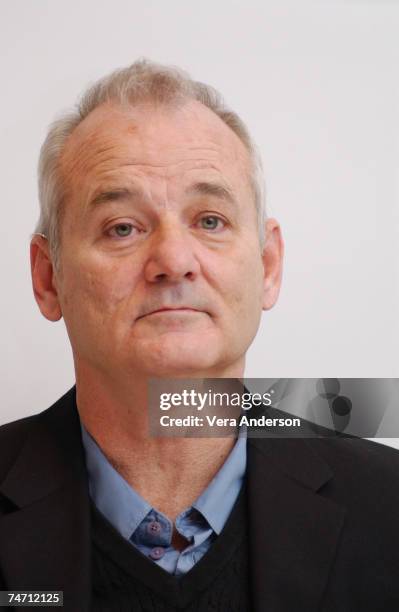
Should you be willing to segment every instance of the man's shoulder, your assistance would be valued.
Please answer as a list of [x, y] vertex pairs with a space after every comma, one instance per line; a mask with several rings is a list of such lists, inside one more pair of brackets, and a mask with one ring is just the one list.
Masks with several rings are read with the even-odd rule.
[[374, 441], [359, 438], [339, 436], [329, 437], [269, 439], [255, 440], [255, 445], [265, 456], [263, 469], [269, 465], [268, 458], [276, 468], [295, 480], [303, 483], [333, 501], [346, 503], [355, 508], [362, 502], [363, 507], [376, 505], [376, 500], [383, 498], [391, 507], [399, 505], [399, 450]]
[[[33, 424], [35, 423], [35, 415], [19, 419], [1, 426], [0, 429], [0, 485], [4, 480], [12, 467], [25, 443], [29, 439], [29, 435], [32, 431]], [[0, 493], [0, 498], [2, 497]]]
[[69, 390], [49, 407], [43, 409], [35, 414], [23, 417], [0, 426], [0, 481], [14, 461], [27, 440], [34, 436], [39, 424], [44, 424], [48, 421], [57, 416], [58, 410], [68, 402], [72, 396], [74, 388]]
[[[332, 430], [301, 419], [302, 430], [294, 436], [288, 436], [276, 455], [280, 461], [283, 455], [292, 455], [288, 460], [288, 465], [292, 467], [295, 462], [309, 470], [313, 468], [313, 462], [320, 458], [329, 468], [334, 478], [355, 491], [358, 486], [366, 485], [374, 481], [377, 486], [379, 480], [383, 483], [391, 482], [399, 485], [399, 450], [375, 440], [371, 440], [346, 434], [337, 434]], [[273, 410], [278, 417], [281, 413], [277, 410]], [[310, 461], [307, 453], [310, 449]], [[303, 456], [308, 457], [304, 463]]]
[[34, 438], [37, 427], [41, 420], [42, 416], [46, 414], [52, 406], [38, 413], [18, 419], [0, 426], [0, 481], [2, 480], [18, 456], [21, 450], [28, 441]]
[[369, 505], [388, 504], [393, 511], [393, 506], [399, 504], [399, 450], [378, 442], [365, 439], [339, 437], [335, 439], [310, 439], [305, 441], [317, 455], [331, 468], [333, 475], [327, 486], [326, 494], [330, 494], [337, 499], [351, 500], [356, 507], [361, 502], [364, 508]]
[[317, 453], [322, 455], [324, 459], [338, 469], [349, 468], [362, 471], [369, 473], [370, 469], [376, 471], [383, 470], [395, 477], [399, 477], [399, 450], [390, 446], [371, 440], [353, 437], [338, 436], [333, 438], [312, 438], [307, 440], [307, 444], [311, 446]]
[[6, 423], [0, 426], [0, 434], [1, 448], [3, 448], [3, 444], [7, 444], [7, 441], [17, 438], [24, 435], [37, 421], [40, 416], [41, 415], [46, 412], [50, 408], [46, 408], [46, 409], [34, 414], [22, 417]]
[[50, 411], [58, 402], [55, 403], [37, 413], [14, 420], [0, 426], [0, 447], [1, 451], [6, 450], [9, 446], [25, 439], [27, 434], [31, 431], [44, 415]]

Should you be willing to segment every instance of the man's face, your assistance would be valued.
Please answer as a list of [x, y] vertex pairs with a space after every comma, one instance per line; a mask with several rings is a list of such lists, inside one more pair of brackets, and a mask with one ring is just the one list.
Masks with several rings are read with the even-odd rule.
[[250, 163], [247, 151], [236, 135], [211, 111], [197, 102], [190, 102], [177, 109], [155, 107], [151, 105], [128, 108], [106, 105], [97, 108], [75, 129], [68, 141], [61, 162], [61, 173], [68, 187], [62, 226], [61, 272], [54, 280], [59, 307], [66, 324], [77, 365], [112, 375], [140, 372], [154, 376], [193, 375], [217, 376], [227, 371], [233, 376], [243, 367], [246, 350], [255, 336], [265, 302], [265, 269], [259, 242], [255, 207], [249, 181]]

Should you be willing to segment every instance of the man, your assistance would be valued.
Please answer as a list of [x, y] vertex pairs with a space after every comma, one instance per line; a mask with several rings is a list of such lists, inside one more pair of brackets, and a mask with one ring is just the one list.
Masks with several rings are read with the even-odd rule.
[[63, 590], [65, 610], [147, 610], [300, 612], [398, 609], [399, 532], [397, 521], [399, 457], [396, 451], [359, 440], [331, 439], [155, 438], [148, 433], [148, 385], [151, 378], [243, 378], [246, 352], [258, 329], [261, 313], [274, 305], [280, 288], [283, 247], [278, 221], [264, 218], [259, 160], [245, 126], [223, 103], [215, 91], [191, 80], [179, 70], [141, 61], [98, 82], [84, 96], [77, 112], [54, 123], [43, 146], [39, 170], [41, 217], [30, 247], [33, 287], [41, 313], [52, 322], [64, 318], [73, 351], [77, 385], [46, 411], [0, 428], [0, 584], [5, 590]]

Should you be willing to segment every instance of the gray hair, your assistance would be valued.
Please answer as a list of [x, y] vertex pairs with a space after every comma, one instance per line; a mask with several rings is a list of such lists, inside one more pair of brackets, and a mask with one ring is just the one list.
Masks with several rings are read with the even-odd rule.
[[140, 59], [128, 67], [117, 70], [97, 81], [85, 91], [76, 106], [72, 111], [62, 115], [51, 124], [46, 138], [41, 148], [38, 168], [40, 216], [34, 232], [47, 238], [54, 267], [58, 269], [61, 234], [60, 228], [64, 209], [66, 190], [61, 178], [60, 161], [67, 139], [76, 127], [97, 107], [106, 102], [115, 102], [122, 105], [133, 105], [148, 101], [163, 105], [174, 104], [192, 99], [198, 101], [210, 109], [228, 125], [241, 140], [249, 152], [252, 168], [250, 179], [253, 191], [258, 220], [260, 245], [264, 247], [264, 229], [266, 218], [264, 180], [261, 158], [245, 124], [238, 115], [226, 106], [221, 95], [214, 88], [191, 79], [188, 74], [176, 67], [158, 64], [145, 59]]

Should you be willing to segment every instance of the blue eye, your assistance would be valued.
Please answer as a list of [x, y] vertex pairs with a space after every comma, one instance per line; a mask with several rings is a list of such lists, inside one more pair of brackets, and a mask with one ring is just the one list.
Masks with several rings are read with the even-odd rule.
[[212, 230], [218, 229], [219, 223], [223, 220], [218, 217], [214, 215], [208, 215], [201, 218], [201, 222], [202, 226], [203, 229]]
[[117, 236], [122, 238], [124, 237], [128, 237], [132, 233], [133, 225], [129, 223], [119, 223], [111, 228], [109, 232], [114, 231], [117, 235]]

